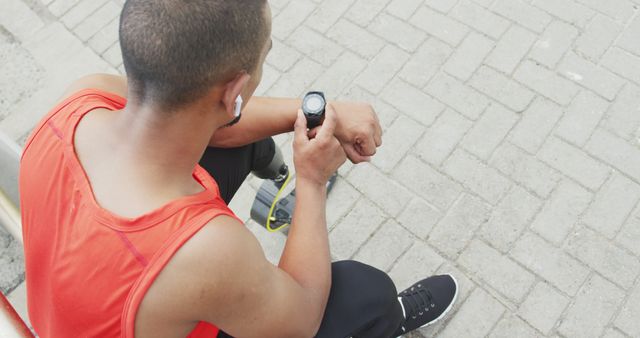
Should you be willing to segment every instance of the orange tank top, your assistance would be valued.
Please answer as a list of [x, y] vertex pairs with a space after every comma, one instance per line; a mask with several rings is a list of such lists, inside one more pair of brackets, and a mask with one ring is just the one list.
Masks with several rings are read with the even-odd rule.
[[[78, 92], [51, 110], [36, 127], [28, 139], [22, 156], [19, 182], [23, 228], [29, 317], [35, 331], [41, 337], [118, 337], [133, 338], [136, 313], [145, 294], [158, 274], [182, 245], [214, 217], [221, 215], [235, 216], [220, 197], [217, 184], [203, 168], [196, 166], [192, 175], [206, 190], [195, 195], [182, 197], [144, 215], [134, 218], [123, 218], [100, 207], [94, 198], [90, 184], [74, 150], [74, 132], [81, 118], [93, 109], [104, 108], [115, 111], [124, 108], [126, 99], [110, 93], [92, 89]], [[188, 337], [217, 337], [218, 329], [212, 324], [200, 322]]]

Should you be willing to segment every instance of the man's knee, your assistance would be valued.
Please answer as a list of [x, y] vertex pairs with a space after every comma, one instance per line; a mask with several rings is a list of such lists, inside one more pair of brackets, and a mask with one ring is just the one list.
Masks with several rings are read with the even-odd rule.
[[397, 292], [394, 283], [388, 275], [384, 272], [371, 266], [352, 260], [347, 260], [332, 263], [332, 288], [336, 290], [347, 290], [351, 294], [349, 298], [358, 302], [360, 307], [376, 307], [383, 308], [393, 306], [397, 301]]

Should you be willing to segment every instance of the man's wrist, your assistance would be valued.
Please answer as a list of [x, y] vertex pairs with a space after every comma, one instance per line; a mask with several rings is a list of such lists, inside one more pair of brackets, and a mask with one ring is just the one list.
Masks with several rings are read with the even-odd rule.
[[313, 179], [302, 176], [297, 176], [296, 179], [296, 190], [300, 190], [300, 188], [301, 188], [305, 190], [316, 190], [327, 193], [326, 192], [326, 186], [327, 180], [322, 181], [322, 180], [317, 179]]

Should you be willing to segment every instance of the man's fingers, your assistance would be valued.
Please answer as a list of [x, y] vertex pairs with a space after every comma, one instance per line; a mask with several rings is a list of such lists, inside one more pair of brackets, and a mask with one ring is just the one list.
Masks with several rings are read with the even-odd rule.
[[316, 137], [318, 132], [320, 128], [321, 127], [316, 127], [314, 128], [309, 130], [307, 134], [309, 139], [312, 139]]
[[360, 155], [365, 156], [371, 156], [375, 155], [376, 151], [376, 144], [373, 138], [372, 137], [368, 137], [364, 139], [358, 139], [357, 143], [356, 144], [356, 148], [360, 154]]
[[383, 132], [378, 119], [377, 120], [377, 116], [375, 125], [376, 127], [374, 133], [374, 140], [377, 147], [381, 146], [382, 144], [382, 136]]
[[370, 157], [361, 155], [355, 148], [353, 144], [344, 144], [343, 148], [347, 156], [351, 162], [355, 164], [364, 162], [368, 162], [370, 159]]
[[307, 122], [302, 110], [298, 110], [297, 118], [294, 125], [294, 141], [300, 143], [304, 143], [308, 142], [309, 139], [307, 133]]
[[316, 136], [317, 139], [327, 139], [333, 137], [336, 126], [336, 115], [335, 111], [331, 105], [327, 103], [325, 110], [325, 115], [324, 120], [317, 133]]

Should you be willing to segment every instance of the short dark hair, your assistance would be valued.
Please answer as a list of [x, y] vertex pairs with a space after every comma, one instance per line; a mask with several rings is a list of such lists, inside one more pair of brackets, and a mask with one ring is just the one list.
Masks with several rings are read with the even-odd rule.
[[152, 101], [165, 106], [174, 107], [187, 104], [203, 96], [210, 87], [243, 71], [251, 73], [257, 68], [261, 53], [267, 40], [269, 30], [265, 16], [266, 0], [128, 0], [124, 5], [120, 20], [119, 33], [124, 66], [129, 80], [129, 85], [137, 99], [141, 101]]

